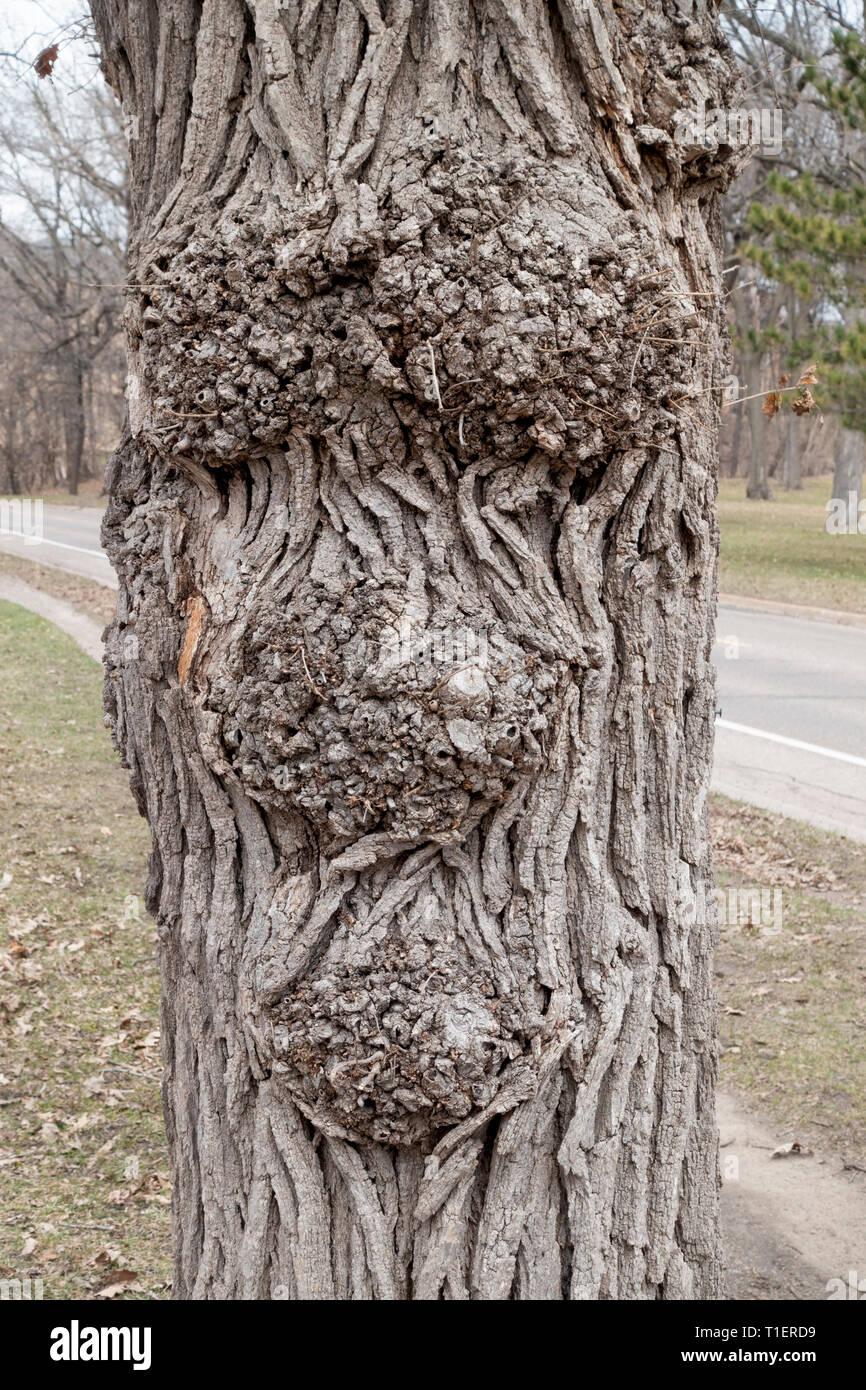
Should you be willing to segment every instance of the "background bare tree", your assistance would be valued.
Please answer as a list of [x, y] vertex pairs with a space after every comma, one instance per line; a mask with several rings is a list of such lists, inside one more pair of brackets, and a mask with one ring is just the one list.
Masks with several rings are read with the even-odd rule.
[[5, 429], [4, 455], [7, 489], [61, 481], [76, 493], [83, 468], [92, 473], [105, 461], [106, 445], [120, 428], [123, 371], [120, 336], [126, 236], [126, 151], [118, 107], [102, 84], [90, 83], [78, 92], [55, 91], [33, 74], [25, 81], [17, 70], [6, 71], [3, 84], [7, 107], [0, 125], [0, 303], [3, 307], [2, 348], [8, 368], [0, 392]]
[[[833, 338], [863, 321], [864, 259], [859, 193], [866, 178], [864, 9], [857, 4], [824, 4], [811, 0], [781, 0], [758, 8], [733, 1], [724, 5], [725, 23], [747, 78], [749, 106], [781, 113], [784, 130], [781, 150], [761, 149], [726, 201], [729, 258], [738, 271], [731, 283], [736, 369], [746, 401], [729, 411], [726, 454], [735, 468], [747, 464], [747, 495], [758, 498], [770, 496], [770, 480], [776, 472], [785, 487], [798, 487], [803, 473], [835, 472], [833, 496], [859, 491], [866, 437], [866, 413], [856, 409], [864, 389], [850, 334], [844, 347]], [[775, 390], [784, 374], [797, 371], [817, 357], [823, 358], [821, 402], [829, 423], [798, 420], [783, 396], [781, 412], [768, 421], [759, 392]], [[742, 417], [749, 418], [748, 450], [743, 449]], [[831, 365], [842, 357], [846, 365], [834, 372]], [[815, 196], [805, 197], [807, 181]]]

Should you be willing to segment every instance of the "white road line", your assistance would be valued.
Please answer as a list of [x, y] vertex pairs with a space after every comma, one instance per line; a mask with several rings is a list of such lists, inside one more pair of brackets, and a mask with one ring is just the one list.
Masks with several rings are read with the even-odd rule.
[[58, 547], [101, 558], [108, 559], [103, 550], [98, 551], [44, 538], [35, 539], [22, 533], [8, 532], [3, 531], [0, 535], [0, 541], [4, 537], [15, 538], [23, 540], [33, 547], [43, 544]]
[[723, 719], [717, 718], [716, 723], [717, 727], [759, 738], [858, 766], [866, 767], [866, 758], [857, 756], [770, 732]]

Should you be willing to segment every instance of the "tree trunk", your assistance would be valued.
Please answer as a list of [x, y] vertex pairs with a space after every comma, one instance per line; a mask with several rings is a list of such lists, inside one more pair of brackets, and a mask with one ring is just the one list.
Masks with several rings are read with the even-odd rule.
[[843, 501], [847, 507], [851, 500], [851, 494], [855, 495], [855, 515], [861, 496], [865, 441], [863, 432], [842, 425], [837, 434], [835, 466], [833, 488], [833, 498]]
[[737, 161], [729, 148], [677, 140], [682, 107], [737, 99], [732, 63], [711, 4], [517, 0], [224, 0], [164, 2], [93, 0], [107, 74], [124, 101], [133, 157], [129, 434], [112, 463], [105, 537], [121, 586], [107, 647], [107, 708], [154, 838], [147, 898], [159, 927], [167, 1125], [174, 1166], [176, 1298], [574, 1299], [714, 1297], [718, 1290], [714, 901], [705, 809], [712, 743], [718, 402], [726, 369], [718, 198]]
[[783, 471], [783, 482], [786, 490], [798, 490], [802, 488], [801, 471], [801, 432], [802, 426], [801, 419], [792, 411], [788, 411], [786, 421], [785, 448]]
[[746, 357], [744, 366], [747, 374], [748, 394], [745, 404], [750, 428], [750, 444], [749, 467], [746, 494], [748, 498], [764, 500], [771, 498], [772, 493], [768, 480], [767, 441], [766, 433], [768, 421], [763, 409], [765, 397], [761, 395], [762, 365], [760, 355]]
[[[784, 439], [783, 485], [786, 490], [802, 490], [801, 469], [801, 419], [790, 408], [786, 413], [786, 427]], [[790, 289], [787, 298], [787, 329], [792, 357], [796, 353], [796, 349], [806, 317], [797, 295]]]
[[77, 495], [81, 475], [85, 437], [85, 410], [83, 373], [81, 360], [75, 348], [66, 348], [61, 365], [61, 380], [67, 488], [71, 495]]
[[742, 443], [744, 413], [742, 407], [732, 411], [733, 419], [731, 433], [730, 465], [728, 475], [732, 478], [736, 478], [739, 474]]

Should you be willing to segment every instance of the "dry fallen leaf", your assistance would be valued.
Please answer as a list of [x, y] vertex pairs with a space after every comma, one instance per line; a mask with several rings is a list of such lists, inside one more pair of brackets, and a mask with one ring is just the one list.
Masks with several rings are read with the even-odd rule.
[[101, 1299], [110, 1299], [128, 1291], [135, 1285], [138, 1275], [137, 1271], [125, 1270], [119, 1270], [114, 1272], [111, 1283], [94, 1293], [94, 1297]]
[[810, 1156], [813, 1152], [811, 1149], [803, 1145], [798, 1141], [791, 1141], [791, 1142], [780, 1146], [771, 1153], [770, 1157], [776, 1159], [791, 1156]]
[[763, 413], [768, 419], [773, 417], [781, 410], [782, 400], [781, 395], [776, 392], [769, 392], [766, 396], [762, 408]]
[[119, 1249], [108, 1247], [102, 1247], [93, 1258], [93, 1263], [97, 1266], [103, 1268], [109, 1266], [114, 1263], [119, 1259], [120, 1255]]

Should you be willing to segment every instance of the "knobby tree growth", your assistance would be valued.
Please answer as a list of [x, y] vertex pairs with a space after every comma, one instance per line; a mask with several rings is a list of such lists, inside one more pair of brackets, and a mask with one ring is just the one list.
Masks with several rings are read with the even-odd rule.
[[160, 0], [92, 0], [107, 76], [124, 104], [132, 161], [129, 431], [113, 462], [106, 539], [121, 585], [108, 645], [107, 709], [154, 840], [147, 894], [158, 924], [163, 987], [164, 1095], [173, 1166], [177, 1298], [575, 1299], [713, 1296], [719, 1285], [712, 882], [705, 812], [714, 708], [711, 648], [716, 586], [716, 432], [725, 361], [719, 203], [740, 151], [711, 139], [681, 140], [682, 109], [736, 102], [736, 78], [712, 0]]

